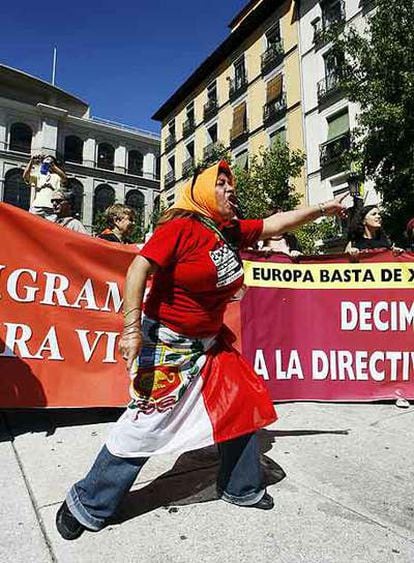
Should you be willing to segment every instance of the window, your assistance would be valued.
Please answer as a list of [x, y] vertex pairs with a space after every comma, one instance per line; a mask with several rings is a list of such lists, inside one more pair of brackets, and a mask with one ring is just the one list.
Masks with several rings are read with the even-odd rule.
[[266, 86], [266, 103], [263, 110], [263, 120], [266, 126], [268, 126], [277, 121], [283, 118], [286, 113], [286, 99], [283, 93], [283, 75], [279, 74], [269, 81]]
[[15, 168], [8, 171], [5, 176], [4, 185], [4, 202], [13, 205], [22, 209], [29, 210], [30, 206], [30, 186], [24, 182], [22, 170], [17, 168]]
[[322, 12], [323, 26], [326, 28], [330, 27], [333, 24], [338, 22], [342, 20], [344, 16], [343, 2], [340, 0], [325, 0], [322, 5]]
[[68, 178], [68, 187], [74, 194], [74, 199], [73, 212], [74, 216], [81, 220], [82, 220], [83, 216], [83, 206], [84, 190], [83, 186], [81, 182], [74, 178]]
[[332, 117], [327, 119], [328, 125], [328, 131], [327, 140], [329, 141], [345, 134], [349, 131], [349, 117], [348, 110], [340, 113]]
[[182, 177], [187, 178], [193, 174], [194, 166], [194, 157], [195, 151], [194, 146], [194, 142], [192, 141], [186, 145], [186, 158], [183, 163], [182, 166]]
[[64, 160], [68, 162], [78, 163], [82, 164], [83, 160], [83, 141], [78, 137], [74, 135], [69, 136], [65, 137], [64, 152]]
[[183, 137], [187, 137], [189, 135], [194, 131], [195, 127], [194, 101], [193, 103], [192, 101], [186, 108], [186, 119], [183, 124], [183, 128], [182, 133], [183, 133]]
[[32, 129], [27, 125], [23, 123], [15, 123], [11, 125], [10, 131], [10, 135], [9, 150], [24, 153], [31, 153]]
[[280, 143], [285, 144], [286, 142], [286, 131], [285, 127], [282, 127], [270, 134], [270, 145], [272, 146], [277, 143]]
[[137, 215], [137, 225], [141, 228], [145, 227], [144, 226], [145, 212], [144, 214], [145, 206], [145, 198], [143, 194], [138, 190], [134, 189], [127, 192], [125, 200], [125, 204], [135, 210]]
[[217, 86], [216, 81], [212, 82], [207, 88], [207, 102], [204, 106], [204, 120], [207, 121], [216, 115], [218, 110], [217, 90]]
[[218, 139], [218, 127], [216, 122], [214, 125], [213, 125], [207, 129], [208, 139], [208, 144], [212, 143], [216, 143]]
[[234, 156], [236, 157], [235, 158], [235, 165], [242, 170], [247, 170], [248, 168], [248, 152], [249, 151], [245, 150]]
[[114, 170], [114, 147], [108, 143], [100, 143], [98, 146], [98, 156], [97, 167], [109, 170]]
[[243, 142], [245, 134], [247, 133], [247, 123], [246, 104], [247, 103], [243, 102], [235, 107], [233, 113], [233, 123], [232, 128], [230, 132], [230, 140], [232, 144]]
[[94, 223], [98, 214], [102, 213], [115, 202], [115, 191], [110, 185], [106, 184], [100, 184], [95, 190], [94, 194], [93, 213]]
[[167, 151], [175, 144], [176, 140], [176, 133], [175, 120], [173, 120], [168, 123], [167, 128], [167, 135], [165, 141], [165, 150]]
[[210, 84], [207, 88], [207, 98], [208, 102], [215, 103], [217, 103], [217, 85], [215, 80], [214, 82]]
[[132, 150], [128, 152], [128, 173], [135, 175], [142, 176], [143, 172], [143, 157], [142, 153], [136, 150]]
[[240, 87], [246, 80], [245, 64], [244, 57], [241, 58], [241, 59], [236, 62], [234, 66], [235, 80], [236, 89]]
[[279, 46], [281, 40], [280, 27], [280, 22], [278, 22], [270, 28], [266, 33], [266, 36], [267, 48], [271, 48], [274, 47]]
[[160, 178], [161, 162], [161, 158], [159, 155], [156, 157], [155, 172], [155, 178], [158, 179]]

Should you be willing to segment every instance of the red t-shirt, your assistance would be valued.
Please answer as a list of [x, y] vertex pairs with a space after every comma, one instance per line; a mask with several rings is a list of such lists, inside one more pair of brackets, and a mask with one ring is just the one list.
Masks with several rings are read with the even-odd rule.
[[[192, 337], [203, 337], [217, 333], [221, 326], [226, 305], [234, 294], [241, 288], [244, 279], [242, 264], [238, 253], [222, 240], [220, 236], [195, 218], [186, 217], [174, 219], [157, 228], [149, 241], [145, 244], [140, 253], [144, 257], [156, 263], [159, 267], [154, 277], [152, 286], [143, 310], [147, 316], [160, 321], [177, 332]], [[253, 245], [261, 235], [263, 227], [263, 220], [238, 220], [223, 230], [227, 239], [231, 241], [232, 246], [240, 249]]]

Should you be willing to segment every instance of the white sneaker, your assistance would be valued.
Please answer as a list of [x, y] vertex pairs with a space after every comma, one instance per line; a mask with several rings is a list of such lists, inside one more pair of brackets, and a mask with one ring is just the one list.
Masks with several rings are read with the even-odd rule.
[[396, 400], [395, 405], [400, 408], [409, 408], [410, 406], [410, 402], [406, 399], [401, 397]]

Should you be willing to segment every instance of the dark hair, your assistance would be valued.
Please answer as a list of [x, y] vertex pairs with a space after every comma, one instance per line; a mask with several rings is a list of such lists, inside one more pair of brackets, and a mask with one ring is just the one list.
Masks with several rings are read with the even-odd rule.
[[[364, 238], [365, 227], [364, 224], [364, 220], [367, 214], [372, 210], [379, 207], [376, 205], [369, 205], [355, 210], [351, 216], [350, 221], [348, 232], [348, 240], [354, 242], [359, 241]], [[386, 239], [388, 238], [381, 226], [376, 232], [375, 231], [374, 240]]]

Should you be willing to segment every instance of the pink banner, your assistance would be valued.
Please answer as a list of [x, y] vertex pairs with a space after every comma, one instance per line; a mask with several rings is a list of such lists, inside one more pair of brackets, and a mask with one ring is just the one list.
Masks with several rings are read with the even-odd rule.
[[250, 286], [241, 304], [242, 350], [259, 375], [263, 377], [274, 400], [352, 400], [365, 401], [400, 397], [414, 398], [414, 272], [413, 255], [407, 253], [395, 258], [390, 251], [377, 251], [363, 254], [359, 263], [350, 263], [345, 256], [315, 258], [292, 264], [288, 258], [277, 255], [267, 259], [254, 254], [245, 255], [246, 282]]

